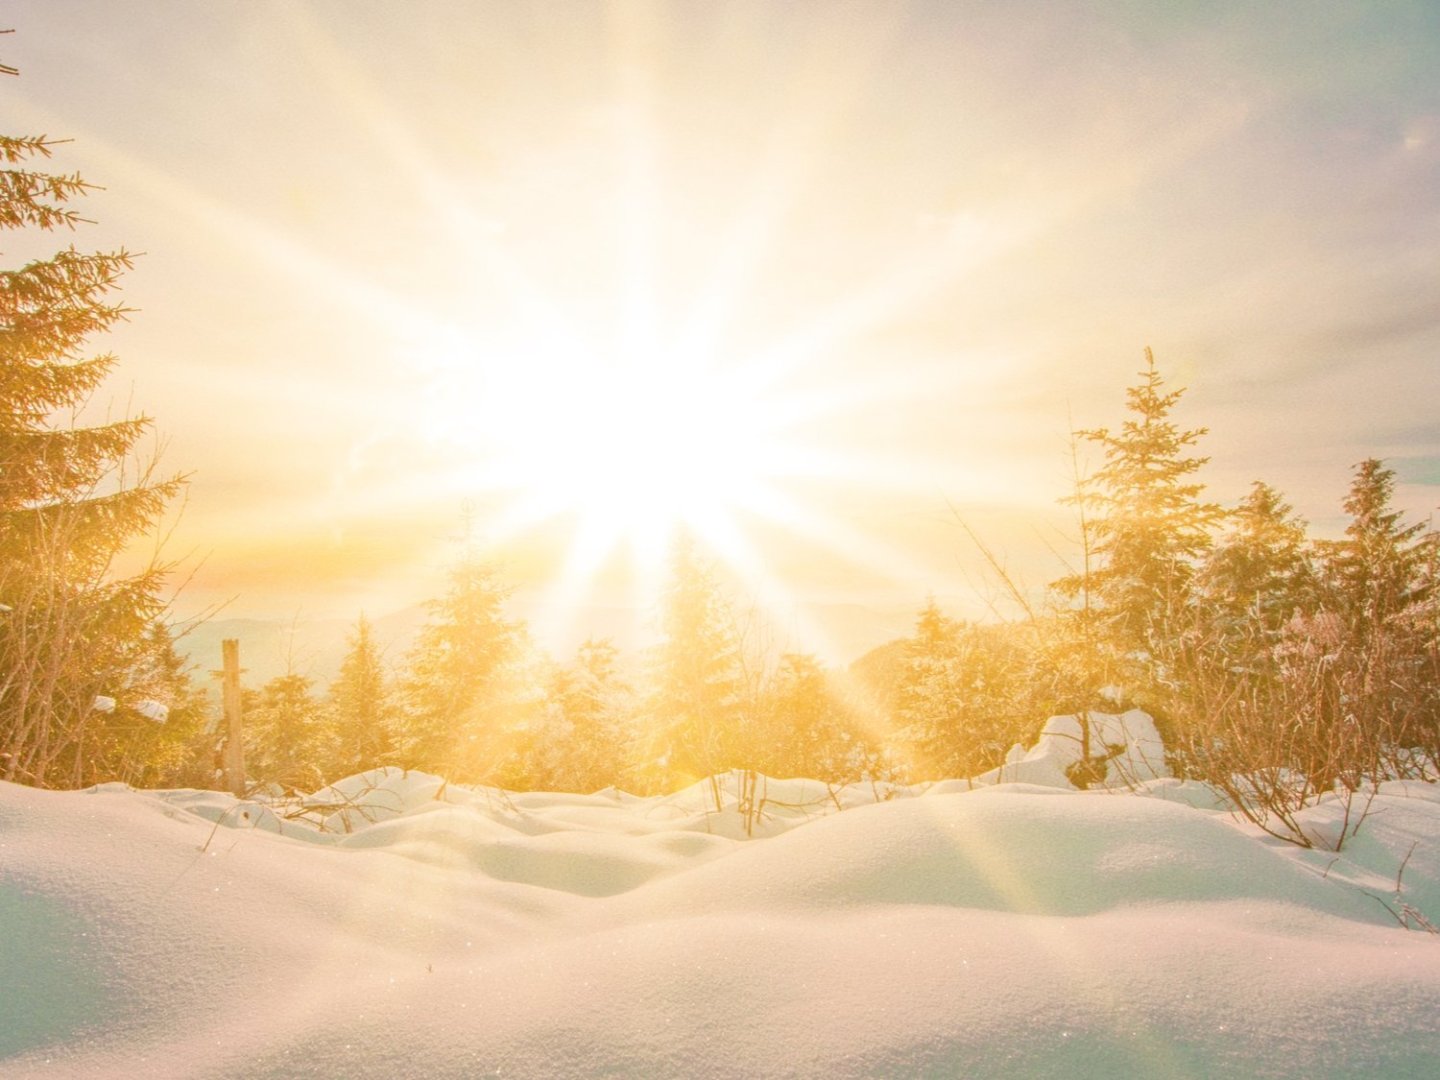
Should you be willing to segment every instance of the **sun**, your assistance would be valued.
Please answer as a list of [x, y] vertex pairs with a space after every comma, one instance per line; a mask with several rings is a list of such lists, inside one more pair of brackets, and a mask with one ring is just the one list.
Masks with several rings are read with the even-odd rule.
[[[808, 646], [816, 636], [797, 613], [807, 592], [837, 595], [893, 585], [915, 594], [929, 584], [923, 560], [898, 541], [892, 507], [901, 495], [935, 501], [934, 434], [902, 420], [918, 403], [930, 417], [948, 392], [983, 384], [994, 364], [915, 362], [921, 348], [891, 328], [912, 305], [924, 305], [1036, 231], [1045, 215], [969, 216], [966, 230], [903, 229], [892, 244], [857, 232], [854, 258], [844, 255], [848, 205], [830, 197], [833, 153], [855, 85], [852, 64], [800, 66], [770, 129], [739, 137], [710, 115], [711, 90], [672, 86], [647, 6], [619, 5], [607, 16], [611, 81], [582, 105], [541, 110], [551, 121], [537, 128], [504, 110], [464, 118], [495, 152], [447, 159], [405, 131], [338, 49], [325, 54], [350, 101], [415, 185], [400, 202], [406, 245], [426, 252], [423, 272], [397, 275], [302, 251], [271, 236], [277, 260], [300, 268], [377, 337], [360, 348], [394, 389], [380, 405], [362, 399], [367, 384], [326, 388], [326, 402], [366, 418], [333, 483], [336, 518], [383, 517], [387, 528], [409, 529], [409, 518], [435, 520], [438, 507], [478, 506], [476, 542], [502, 562], [518, 551], [524, 578], [551, 608], [578, 616], [608, 607], [651, 608], [673, 538], [687, 535]], [[862, 34], [840, 51], [860, 57], [882, 48], [880, 36]], [[433, 559], [448, 537], [414, 544], [416, 564]], [[990, 469], [966, 481], [988, 492]], [[246, 239], [264, 236], [240, 221]]]
[[722, 372], [697, 370], [682, 363], [666, 366], [659, 357], [638, 357], [615, 364], [571, 364], [555, 389], [563, 396], [538, 415], [521, 419], [530, 437], [511, 439], [523, 451], [517, 469], [528, 487], [543, 499], [548, 494], [580, 515], [585, 531], [629, 542], [655, 541], [681, 527], [699, 528], [711, 515], [732, 510], [749, 490], [765, 482], [768, 445], [754, 438], [760, 403], [746, 397]]
[[573, 538], [567, 558], [571, 577], [588, 575], [620, 553], [651, 566], [680, 532], [692, 535], [730, 561], [740, 562], [738, 517], [763, 512], [785, 498], [785, 479], [799, 470], [793, 400], [750, 367], [659, 345], [604, 351], [574, 345], [511, 345], [503, 359], [478, 364], [474, 346], [458, 349], [437, 385], [437, 414], [432, 417], [453, 458], [452, 486], [500, 497], [505, 508], [494, 529], [517, 536], [560, 520], [569, 524]]

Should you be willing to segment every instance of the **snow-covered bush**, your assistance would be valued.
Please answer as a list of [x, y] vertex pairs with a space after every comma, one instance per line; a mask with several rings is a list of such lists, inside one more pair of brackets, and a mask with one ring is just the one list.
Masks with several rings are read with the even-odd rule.
[[1163, 742], [1151, 716], [1135, 708], [1120, 715], [1092, 712], [1081, 715], [1052, 716], [1046, 721], [1035, 744], [1028, 749], [1018, 745], [1012, 747], [1004, 764], [972, 779], [969, 784], [1021, 783], [1064, 788], [1114, 787], [1133, 788], [1153, 780], [1169, 777]]

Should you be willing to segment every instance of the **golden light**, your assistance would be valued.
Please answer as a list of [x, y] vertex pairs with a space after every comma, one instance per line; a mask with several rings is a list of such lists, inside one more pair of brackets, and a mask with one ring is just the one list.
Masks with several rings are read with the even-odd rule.
[[523, 530], [556, 518], [571, 523], [575, 538], [570, 561], [592, 571], [621, 548], [649, 560], [682, 529], [718, 544], [738, 510], [775, 496], [775, 482], [797, 462], [787, 442], [784, 401], [734, 370], [660, 347], [618, 356], [550, 343], [519, 348], [500, 360], [456, 355], [437, 382], [430, 417], [454, 458], [452, 485], [508, 495], [509, 505], [501, 531]]
[[[878, 152], [864, 106], [898, 24], [880, 8], [818, 27], [770, 76], [713, 82], [693, 74], [729, 58], [703, 50], [676, 67], [665, 49], [682, 30], [664, 7], [617, 3], [603, 12], [607, 33], [594, 80], [527, 80], [519, 101], [417, 117], [304, 5], [284, 7], [285, 24], [340, 132], [378, 162], [390, 196], [377, 205], [371, 188], [356, 188], [331, 215], [292, 213], [274, 198], [230, 202], [84, 131], [106, 179], [149, 194], [250, 270], [281, 282], [315, 320], [348, 330], [342, 345], [318, 334], [296, 347], [296, 362], [257, 370], [237, 343], [226, 378], [207, 371], [204, 390], [249, 401], [293, 427], [315, 435], [288, 491], [270, 491], [267, 515], [239, 505], [207, 509], [215, 529], [240, 534], [303, 518], [317, 537], [384, 523], [386, 561], [420, 577], [441, 561], [439, 512], [477, 503], [477, 539], [502, 558], [525, 548], [529, 579], [579, 618], [605, 574], [639, 590], [637, 608], [650, 604], [671, 536], [685, 530], [792, 625], [809, 582], [794, 572], [825, 564], [827, 591], [878, 580], [913, 598], [933, 587], [933, 570], [887, 524], [883, 498], [914, 495], [916, 506], [1013, 501], [1019, 485], [1004, 463], [977, 457], [1018, 360], [981, 333], [965, 351], [918, 346], [906, 319], [968, 283], [983, 293], [987, 270], [1233, 129], [1235, 113], [1217, 107], [1204, 124], [1146, 129], [1141, 153], [1128, 129], [1046, 161], [1045, 184], [1023, 173], [1008, 186], [933, 190], [903, 171], [868, 169]], [[225, 463], [247, 460], [256, 432], [237, 428]], [[557, 38], [545, 58], [570, 71], [569, 39]], [[970, 434], [969, 468], [957, 469], [956, 432]], [[288, 544], [272, 545], [275, 565], [301, 565]], [[809, 627], [797, 627], [798, 646], [825, 653]], [[339, 158], [356, 175], [367, 175], [361, 158]], [[325, 573], [351, 569], [326, 552]], [[456, 95], [490, 100], [466, 82]]]

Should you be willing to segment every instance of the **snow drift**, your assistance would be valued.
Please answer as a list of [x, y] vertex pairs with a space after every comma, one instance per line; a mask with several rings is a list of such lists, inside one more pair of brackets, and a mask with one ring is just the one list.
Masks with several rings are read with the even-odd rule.
[[[1422, 1076], [1440, 1071], [1440, 938], [1423, 930], [1440, 919], [1440, 792], [1428, 784], [1385, 784], [1342, 854], [1309, 852], [1266, 838], [1212, 809], [1203, 788], [1159, 776], [1131, 794], [1041, 785], [1038, 765], [1023, 783], [833, 788], [812, 781], [763, 780], [748, 806], [736, 777], [647, 800], [613, 791], [587, 796], [458, 789], [426, 775], [384, 769], [347, 779], [294, 805], [264, 805], [206, 791], [137, 792], [115, 785], [64, 794], [0, 785], [0, 1070], [7, 1076], [283, 1077], [896, 1076]], [[1332, 807], [1308, 810], [1322, 828]]]

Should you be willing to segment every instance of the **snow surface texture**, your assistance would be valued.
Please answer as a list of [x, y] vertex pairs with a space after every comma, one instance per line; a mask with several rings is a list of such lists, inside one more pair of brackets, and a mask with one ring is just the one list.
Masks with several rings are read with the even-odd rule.
[[[1200, 786], [1154, 775], [1132, 792], [1075, 791], [1064, 778], [1075, 728], [1059, 717], [995, 786], [968, 780], [898, 789], [762, 779], [747, 813], [739, 775], [666, 796], [523, 794], [449, 787], [436, 777], [382, 769], [343, 781], [296, 804], [243, 801], [208, 791], [135, 792], [117, 784], [62, 794], [0, 784], [0, 1075], [7, 1077], [670, 1077], [869, 1076], [1426, 1077], [1440, 1075], [1440, 939], [1423, 928], [1440, 920], [1440, 790], [1420, 782], [1384, 784], [1341, 854], [1290, 847], [1233, 821]], [[1134, 712], [1098, 723], [1137, 746], [1108, 765], [1136, 771], [1153, 728]], [[1317, 833], [1337, 827], [1339, 807], [1325, 802], [1307, 812]]]

